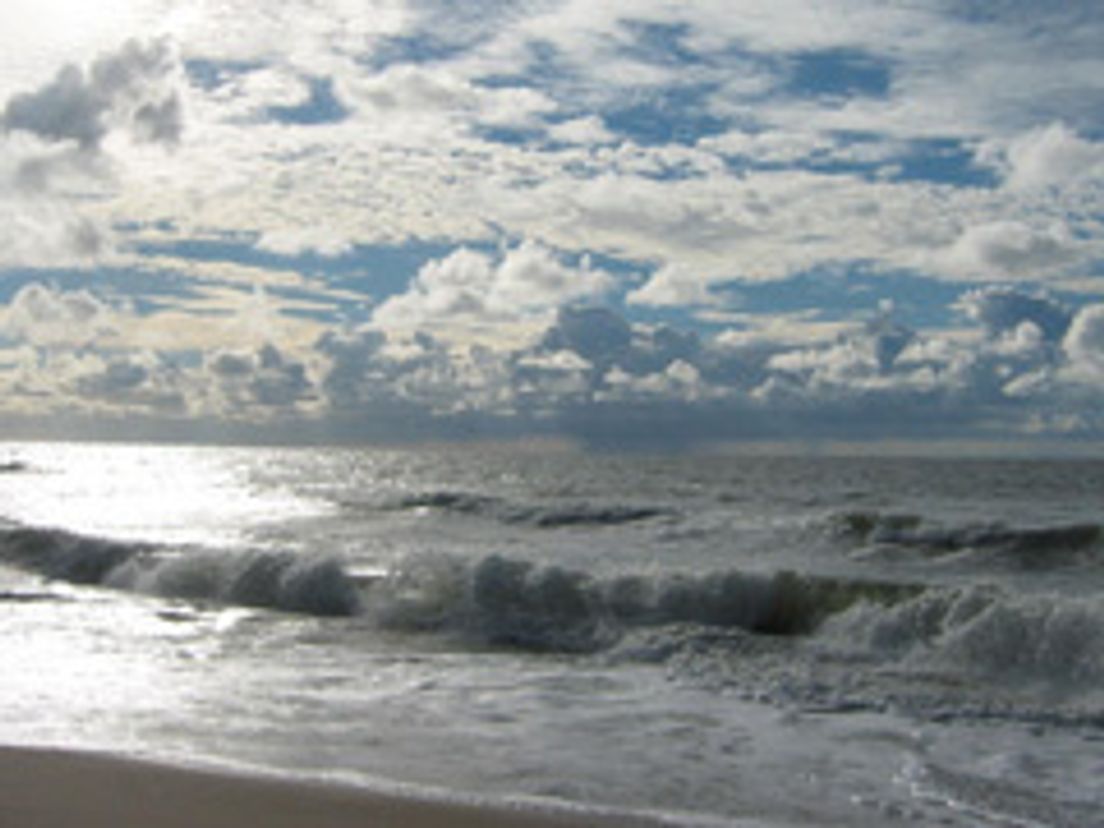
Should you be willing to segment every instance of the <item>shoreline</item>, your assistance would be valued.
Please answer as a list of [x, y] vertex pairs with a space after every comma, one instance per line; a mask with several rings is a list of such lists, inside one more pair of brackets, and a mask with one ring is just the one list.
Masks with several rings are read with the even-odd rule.
[[14, 828], [177, 828], [249, 828], [258, 824], [270, 828], [499, 828], [570, 828], [588, 826], [607, 828], [658, 828], [675, 824], [658, 818], [597, 812], [565, 806], [467, 801], [384, 792], [337, 782], [292, 779], [232, 769], [216, 769], [75, 749], [0, 746], [0, 824]]

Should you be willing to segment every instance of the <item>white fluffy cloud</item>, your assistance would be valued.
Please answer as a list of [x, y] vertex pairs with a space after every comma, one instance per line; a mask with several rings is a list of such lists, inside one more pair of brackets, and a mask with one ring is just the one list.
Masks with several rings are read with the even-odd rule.
[[966, 276], [984, 280], [1018, 278], [1044, 279], [1072, 264], [1080, 261], [1079, 250], [1080, 245], [1062, 224], [1036, 228], [1019, 221], [1002, 220], [967, 227], [945, 255], [950, 268]]
[[680, 264], [668, 264], [655, 272], [645, 284], [626, 295], [626, 302], [630, 304], [660, 307], [698, 306], [706, 306], [717, 303], [718, 299], [709, 289], [709, 282], [688, 266]]
[[64, 292], [33, 282], [19, 289], [7, 306], [0, 309], [0, 333], [12, 339], [38, 346], [66, 346], [79, 347], [89, 345], [116, 332], [117, 326], [114, 310], [88, 291]]
[[430, 262], [421, 269], [407, 291], [384, 302], [373, 314], [373, 323], [384, 329], [426, 329], [464, 334], [508, 324], [546, 319], [563, 303], [600, 296], [613, 287], [615, 280], [609, 273], [594, 267], [585, 258], [576, 265], [568, 264], [547, 248], [532, 242], [525, 242], [496, 256], [462, 248], [443, 259]]
[[1014, 190], [1031, 190], [1054, 186], [1059, 187], [1082, 183], [1095, 179], [1104, 179], [1104, 143], [1085, 140], [1061, 122], [1028, 131], [1009, 142], [1006, 151], [1007, 185]]
[[1084, 308], [1075, 316], [1064, 341], [1064, 346], [1076, 372], [1085, 376], [1095, 378], [1097, 386], [1104, 387], [1104, 305], [1097, 304]]
[[143, 43], [132, 39], [115, 51], [103, 54], [86, 68], [68, 63], [48, 83], [33, 91], [20, 92], [8, 98], [0, 113], [0, 266], [19, 267], [86, 266], [112, 259], [115, 235], [101, 207], [117, 191], [115, 146], [108, 146], [117, 135], [126, 148], [141, 145], [176, 146], [181, 138], [184, 119], [176, 56], [166, 40]]
[[0, 194], [0, 267], [37, 267], [66, 266], [85, 267], [109, 257], [114, 233], [99, 220], [81, 213], [66, 203], [47, 198], [5, 198]]

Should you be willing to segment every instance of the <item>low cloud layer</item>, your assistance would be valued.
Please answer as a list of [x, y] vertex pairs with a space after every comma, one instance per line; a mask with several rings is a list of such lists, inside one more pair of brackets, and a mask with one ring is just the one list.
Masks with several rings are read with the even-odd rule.
[[541, 334], [527, 346], [496, 349], [372, 326], [326, 332], [307, 350], [292, 355], [271, 344], [252, 350], [214, 350], [205, 354], [133, 351], [111, 345], [128, 312], [87, 295], [30, 284], [0, 312], [0, 331], [9, 355], [2, 377], [10, 407], [17, 411], [33, 398], [66, 413], [198, 417], [259, 425], [301, 426], [303, 435], [384, 438], [373, 426], [403, 424], [424, 436], [454, 436], [465, 432], [552, 433], [596, 441], [685, 444], [701, 440], [778, 438], [797, 434], [835, 439], [904, 436], [976, 438], [1001, 435], [1095, 436], [1104, 428], [1100, 408], [1086, 408], [1084, 400], [1104, 394], [1104, 305], [1089, 305], [1072, 314], [1051, 299], [1006, 288], [967, 293], [956, 304], [975, 327], [954, 335], [910, 329], [888, 309], [832, 339], [809, 346], [746, 342], [735, 346], [724, 335], [707, 338], [672, 326], [632, 323], [609, 307], [563, 304]]

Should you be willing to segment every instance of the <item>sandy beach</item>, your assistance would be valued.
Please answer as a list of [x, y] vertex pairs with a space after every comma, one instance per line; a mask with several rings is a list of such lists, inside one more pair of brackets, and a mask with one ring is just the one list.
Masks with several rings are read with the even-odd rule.
[[474, 804], [415, 798], [329, 783], [289, 781], [262, 776], [177, 766], [100, 754], [44, 749], [0, 748], [0, 824], [6, 828], [187, 828], [251, 828], [258, 825], [267, 828], [398, 828], [565, 828], [569, 826], [652, 826], [660, 824], [640, 818], [576, 813], [565, 810]]

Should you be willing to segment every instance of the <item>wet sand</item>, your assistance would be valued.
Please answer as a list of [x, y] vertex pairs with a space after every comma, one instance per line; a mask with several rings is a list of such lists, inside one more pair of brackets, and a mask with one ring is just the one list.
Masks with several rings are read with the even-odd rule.
[[48, 749], [0, 748], [0, 826], [7, 828], [251, 828], [385, 828], [507, 828], [566, 828], [570, 826], [657, 826], [662, 823], [629, 816], [612, 816], [565, 809], [457, 802], [374, 791], [347, 785], [300, 781], [203, 768], [184, 767], [101, 754]]

